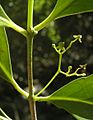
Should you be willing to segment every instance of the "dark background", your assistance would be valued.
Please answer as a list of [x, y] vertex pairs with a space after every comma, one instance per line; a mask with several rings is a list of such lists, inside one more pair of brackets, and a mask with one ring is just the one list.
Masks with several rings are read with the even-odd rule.
[[[83, 43], [82, 44], [76, 43], [72, 47], [66, 54], [63, 58], [63, 65], [62, 70], [66, 71], [68, 66], [71, 65], [73, 66], [73, 69], [75, 69], [81, 64], [87, 64], [87, 68], [86, 72], [88, 76], [89, 75], [92, 74], [93, 68], [93, 53], [92, 55], [93, 49], [93, 13], [88, 13], [84, 14], [81, 14], [60, 19], [50, 23], [48, 26], [39, 32], [34, 41], [34, 64], [33, 62], [34, 68], [34, 82], [35, 88], [41, 88], [49, 81], [56, 71], [58, 62], [58, 56], [52, 47], [52, 43], [57, 43], [60, 41], [65, 41], [67, 46], [72, 39], [73, 41], [73, 35], [77, 35], [79, 34], [84, 35], [82, 39]], [[14, 77], [19, 85], [26, 90], [27, 90], [27, 71], [26, 64], [27, 66], [26, 57], [27, 57], [26, 52], [26, 41], [24, 37], [11, 29], [7, 29], [7, 33], [8, 35], [10, 48], [11, 58], [13, 69]], [[28, 105], [27, 101], [7, 82], [0, 79], [0, 107], [14, 120], [30, 120], [30, 117]], [[27, 0], [0, 0], [0, 3], [3, 7], [10, 18], [17, 24], [25, 28], [26, 28], [27, 4]], [[55, 106], [47, 103], [37, 103], [38, 120], [74, 120], [74, 118], [64, 110], [56, 108]], [[46, 18], [52, 10], [55, 4], [56, 0], [35, 0], [34, 15], [34, 25], [36, 25]], [[66, 78], [65, 76], [59, 75], [43, 95], [47, 95], [51, 93], [72, 80], [76, 78], [77, 77]]]

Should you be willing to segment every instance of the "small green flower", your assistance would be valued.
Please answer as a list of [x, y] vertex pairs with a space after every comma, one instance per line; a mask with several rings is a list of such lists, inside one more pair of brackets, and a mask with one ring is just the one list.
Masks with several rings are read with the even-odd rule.
[[82, 40], [82, 35], [73, 35], [74, 38], [79, 40], [80, 43], [82, 43], [81, 38]]
[[80, 68], [86, 70], [86, 68], [87, 64], [83, 64], [85, 65], [80, 65]]

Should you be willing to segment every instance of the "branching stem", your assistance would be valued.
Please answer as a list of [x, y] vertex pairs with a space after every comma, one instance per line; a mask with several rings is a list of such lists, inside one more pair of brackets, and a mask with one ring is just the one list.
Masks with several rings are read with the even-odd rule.
[[51, 79], [46, 85], [43, 89], [40, 89], [42, 90], [38, 92], [35, 96], [36, 98], [38, 96], [46, 90], [47, 88], [53, 81], [58, 75], [60, 73], [67, 76], [68, 77], [77, 75], [75, 76], [84, 76], [87, 74], [83, 73], [79, 74], [77, 73], [80, 69], [85, 67], [85, 65], [81, 65], [81, 68], [77, 68], [77, 69], [74, 73], [70, 73], [72, 68], [72, 66], [70, 66], [68, 67], [68, 71], [66, 72], [62, 71], [61, 68], [62, 58], [63, 54], [71, 48], [72, 44], [76, 42], [78, 39], [81, 44], [82, 41], [81, 40], [82, 36], [80, 35], [77, 36], [77, 35], [72, 36], [75, 38], [73, 41], [72, 40], [66, 49], [65, 50], [64, 43], [59, 44], [59, 46], [57, 46], [54, 44], [52, 44], [52, 46], [59, 55], [58, 69], [57, 71]]
[[33, 41], [34, 37], [33, 24], [33, 10], [34, 0], [28, 0], [28, 11], [27, 26], [27, 30], [28, 34], [27, 39], [27, 62], [28, 66], [27, 64], [28, 68], [28, 82], [29, 94], [29, 98], [28, 96], [30, 110], [31, 116], [31, 120], [37, 120], [36, 105], [36, 104], [33, 98], [34, 97], [33, 84]]
[[41, 91], [36, 94], [35, 97], [36, 97], [45, 91], [48, 87], [58, 75], [60, 73], [61, 69], [62, 56], [62, 54], [59, 54], [59, 58], [58, 69], [57, 71], [51, 79], [46, 85], [42, 90], [41, 88]]
[[59, 73], [59, 71], [57, 71], [53, 77], [51, 79], [46, 85], [42, 90], [41, 88], [41, 91], [36, 94], [35, 97], [36, 97], [45, 91], [46, 89], [53, 81], [57, 76]]

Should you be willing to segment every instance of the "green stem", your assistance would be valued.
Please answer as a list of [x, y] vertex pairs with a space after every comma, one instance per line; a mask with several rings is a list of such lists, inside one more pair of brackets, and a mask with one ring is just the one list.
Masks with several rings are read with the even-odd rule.
[[53, 81], [58, 75], [60, 73], [61, 69], [62, 56], [62, 54], [59, 54], [59, 58], [58, 69], [57, 71], [51, 79], [42, 90], [35, 95], [35, 97], [36, 97], [41, 94], [41, 93], [45, 91], [45, 90]]
[[[4, 116], [0, 116], [0, 120], [12, 120], [12, 119], [8, 117], [4, 111], [0, 108], [0, 112], [5, 116], [3, 117]], [[6, 118], [5, 119], [5, 117], [6, 117]]]
[[28, 12], [27, 25], [27, 29], [28, 31], [33, 28], [33, 10], [34, 0], [28, 0]]
[[6, 77], [4, 79], [8, 80], [6, 81], [10, 81], [10, 82], [17, 91], [26, 98], [28, 98], [29, 94], [28, 96], [28, 93], [23, 90], [16, 82], [7, 71], [2, 65], [0, 62], [0, 67], [2, 71], [4, 71]]
[[2, 116], [0, 116], [0, 120], [11, 120], [13, 119], [8, 119]]
[[74, 43], [79, 39], [77, 37], [75, 40], [71, 41], [67, 48], [61, 53], [63, 54], [69, 50], [73, 44]]
[[18, 85], [14, 79], [13, 79], [11, 83], [16, 90], [27, 99], [29, 95], [26, 91], [25, 91]]
[[52, 78], [47, 84], [40, 92], [35, 95], [35, 97], [36, 97], [41, 94], [41, 93], [45, 91], [45, 90], [53, 81], [57, 76], [59, 74], [58, 70]]
[[58, 69], [59, 73], [61, 71], [61, 67], [62, 59], [62, 54], [59, 54], [59, 58]]
[[34, 94], [33, 87], [33, 65], [32, 67], [33, 63], [33, 41], [34, 37], [33, 28], [33, 10], [34, 0], [28, 0], [28, 11], [27, 26], [28, 35], [27, 38], [27, 62], [28, 66], [27, 64], [28, 68], [28, 84], [29, 92], [29, 96], [28, 101], [29, 99], [29, 104], [31, 116], [31, 120], [37, 120], [36, 105], [36, 104], [33, 98]]
[[44, 28], [47, 24], [51, 22], [53, 19], [50, 14], [44, 21], [34, 27], [34, 30], [39, 31]]
[[23, 28], [19, 26], [13, 22], [11, 22], [10, 27], [24, 36], [27, 37], [27, 31]]
[[36, 106], [35, 102], [33, 98], [34, 94], [33, 87], [33, 37], [29, 36], [27, 40], [27, 56], [28, 70], [28, 82], [29, 92], [29, 96], [28, 101], [29, 99], [29, 104], [31, 115], [31, 120], [37, 120], [36, 110]]

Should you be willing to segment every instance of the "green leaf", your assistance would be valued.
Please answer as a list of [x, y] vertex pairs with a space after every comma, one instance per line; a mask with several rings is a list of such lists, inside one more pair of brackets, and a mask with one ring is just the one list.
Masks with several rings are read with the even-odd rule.
[[67, 16], [76, 14], [80, 13], [89, 12], [93, 12], [93, 1], [92, 0], [88, 0], [88, 3], [87, 0], [68, 0], [70, 1], [66, 0], [58, 0], [56, 5], [51, 15], [55, 17], [52, 18], [56, 19]]
[[53, 10], [49, 16], [41, 23], [39, 25], [35, 26], [35, 30], [39, 31], [40, 30], [46, 26], [47, 24], [56, 19], [61, 18], [67, 16], [74, 15], [75, 14], [89, 12], [93, 12], [93, 0], [87, 0], [89, 1], [85, 0], [57, 0], [57, 2]]
[[12, 21], [11, 20], [4, 11], [1, 5], [0, 6], [0, 26], [5, 26], [10, 27], [10, 25]]
[[83, 77], [75, 80], [69, 83], [58, 90], [49, 96], [47, 97], [43, 97], [39, 98], [41, 97], [35, 98], [35, 99], [39, 101], [49, 101], [53, 104], [60, 108], [62, 108], [69, 112], [69, 113], [78, 115], [79, 116], [87, 119], [91, 119], [92, 120], [93, 118], [93, 75], [91, 75], [87, 77]]
[[88, 119], [78, 116], [74, 114], [72, 115], [75, 119], [76, 117], [76, 120], [91, 120], [89, 119]]
[[9, 52], [9, 48], [8, 41], [5, 29], [4, 27], [0, 27], [0, 76], [8, 81], [11, 81], [13, 77], [12, 76], [12, 70], [10, 56]]

